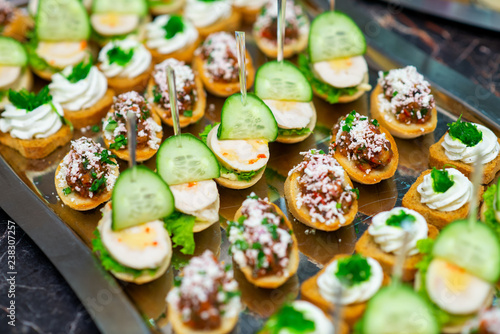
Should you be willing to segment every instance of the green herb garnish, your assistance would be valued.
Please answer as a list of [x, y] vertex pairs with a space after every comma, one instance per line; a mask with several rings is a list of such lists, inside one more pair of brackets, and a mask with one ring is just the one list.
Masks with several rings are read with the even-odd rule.
[[69, 195], [72, 191], [70, 187], [69, 186], [63, 189], [64, 196], [65, 195]]
[[20, 109], [24, 109], [28, 112], [32, 111], [40, 106], [45, 104], [51, 102], [52, 98], [49, 91], [49, 87], [46, 86], [42, 88], [38, 94], [36, 94], [25, 89], [23, 89], [17, 92], [9, 88], [8, 96], [9, 100], [16, 108]]
[[476, 145], [482, 141], [482, 132], [478, 130], [476, 125], [468, 122], [461, 122], [462, 115], [460, 115], [456, 122], [452, 123], [448, 123], [450, 136], [454, 139], [458, 139], [460, 141], [468, 147], [472, 147]]
[[376, 119], [372, 119], [371, 122], [374, 126], [379, 127], [380, 124], [379, 123]]
[[100, 130], [99, 126], [97, 125], [93, 125], [91, 129], [94, 133], [98, 133]]
[[234, 245], [238, 250], [243, 251], [247, 250], [249, 247], [249, 245], [245, 240], [241, 239], [240, 239], [235, 241]]
[[98, 176], [94, 173], [92, 173], [92, 177], [94, 177], [95, 179], [92, 183], [90, 190], [92, 192], [97, 192], [101, 187], [105, 185], [106, 181], [106, 179], [103, 175], [101, 178], [96, 178], [96, 176]]
[[127, 145], [128, 142], [126, 137], [123, 134], [116, 137], [115, 138], [114, 143], [111, 143], [110, 145], [110, 149], [113, 149], [118, 150]]
[[162, 93], [158, 86], [156, 85], [152, 87], [154, 88], [153, 89], [154, 103], [159, 103], [161, 101], [162, 97]]
[[133, 56], [134, 52], [134, 49], [132, 48], [128, 50], [124, 50], [117, 46], [112, 47], [107, 53], [109, 64], [117, 63], [116, 64], [123, 67], [127, 65], [131, 60]]
[[284, 331], [291, 334], [302, 334], [311, 333], [315, 331], [315, 322], [306, 318], [304, 314], [300, 311], [296, 310], [291, 304], [285, 304], [279, 311], [270, 317], [264, 326], [263, 332], [271, 334], [278, 334]]
[[183, 116], [186, 117], [192, 117], [193, 111], [191, 110], [186, 110], [183, 112]]
[[92, 67], [92, 63], [91, 61], [87, 61], [87, 62], [82, 61], [73, 67], [72, 71], [66, 78], [69, 82], [74, 83], [75, 83], [86, 78], [87, 78], [88, 75]]
[[344, 286], [350, 287], [362, 283], [366, 281], [370, 278], [371, 274], [371, 268], [366, 258], [358, 254], [356, 254], [349, 257], [339, 259], [337, 263], [338, 265], [337, 271], [335, 275]]
[[185, 27], [181, 16], [179, 15], [171, 15], [168, 21], [163, 27], [166, 33], [165, 36], [166, 39], [170, 39], [172, 38], [179, 33], [183, 32]]
[[117, 121], [112, 119], [113, 118], [109, 118], [108, 121], [108, 123], [105, 128], [106, 131], [113, 132], [116, 128], [118, 125]]
[[193, 216], [189, 215], [176, 211], [168, 217], [164, 219], [164, 224], [170, 236], [173, 243], [173, 247], [183, 247], [180, 251], [184, 254], [188, 254], [192, 255], [194, 253], [195, 245], [193, 230], [196, 218]]
[[439, 193], [443, 193], [445, 192], [454, 185], [453, 177], [450, 175], [446, 169], [439, 170], [434, 167], [433, 168], [432, 172], [431, 170], [432, 185], [434, 192]]
[[111, 152], [105, 149], [102, 152], [98, 153], [96, 151], [95, 155], [100, 157], [100, 161], [105, 164], [108, 164], [115, 165], [117, 164], [109, 159], [115, 159], [118, 157], [115, 155], [109, 153]]
[[394, 214], [389, 217], [386, 222], [386, 225], [390, 226], [399, 227], [403, 227], [408, 224], [414, 223], [417, 219], [412, 215], [407, 213], [403, 210], [399, 210], [401, 211], [398, 214]]
[[346, 116], [344, 120], [343, 119], [344, 124], [342, 127], [342, 131], [344, 131], [348, 132], [352, 129], [354, 121], [355, 121], [356, 112], [354, 110]]

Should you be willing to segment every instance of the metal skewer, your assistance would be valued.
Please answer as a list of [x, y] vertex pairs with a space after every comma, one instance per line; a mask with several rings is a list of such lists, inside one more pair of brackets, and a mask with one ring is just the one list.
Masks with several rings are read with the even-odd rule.
[[[168, 89], [170, 104], [171, 114], [173, 121], [174, 136], [178, 137], [181, 133], [181, 129], [180, 125], [178, 103], [176, 90], [175, 73], [174, 69], [169, 65], [166, 70], [167, 77]], [[178, 146], [179, 147], [183, 146], [182, 145], [180, 140], [177, 140]]]
[[246, 59], [245, 36], [245, 32], [239, 31], [235, 31], [235, 35], [237, 47], [237, 54], [239, 69], [240, 93], [241, 91], [243, 105], [247, 104], [246, 103], [247, 90], [246, 81]]
[[286, 15], [285, 17], [286, 11], [286, 0], [278, 0], [277, 3], [278, 8], [277, 9], [277, 30], [278, 28], [277, 35], [277, 61], [281, 63], [283, 62], [284, 54], [284, 43], [285, 33]]
[[482, 156], [478, 156], [474, 166], [472, 177], [472, 190], [469, 208], [469, 215], [468, 219], [469, 221], [469, 225], [472, 226], [476, 223], [477, 219], [477, 214], [479, 203], [479, 196], [483, 174], [483, 161]]
[[127, 133], [128, 131], [127, 139], [128, 137], [127, 144], [130, 157], [129, 162], [129, 168], [133, 170], [132, 175], [132, 180], [136, 180], [136, 171], [134, 168], [136, 165], [136, 150], [137, 136], [136, 132], [137, 124], [136, 114], [132, 110], [128, 110], [127, 115]]

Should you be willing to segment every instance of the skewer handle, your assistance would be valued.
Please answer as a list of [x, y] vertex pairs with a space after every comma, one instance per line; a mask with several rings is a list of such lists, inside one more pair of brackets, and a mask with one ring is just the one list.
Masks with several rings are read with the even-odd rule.
[[[179, 118], [179, 113], [177, 96], [176, 89], [175, 73], [174, 69], [169, 65], [166, 70], [167, 70], [167, 77], [168, 89], [170, 105], [171, 113], [173, 121], [174, 136], [178, 136], [181, 134], [181, 130]], [[180, 147], [180, 140], [179, 145]]]
[[247, 91], [246, 78], [246, 57], [245, 36], [245, 32], [239, 31], [235, 31], [235, 35], [237, 47], [237, 55], [239, 68], [239, 72], [240, 90], [242, 97], [242, 102], [245, 106], [246, 102]]
[[283, 54], [285, 33], [286, 15], [285, 17], [286, 11], [286, 0], [278, 0], [277, 3], [278, 8], [277, 9], [277, 51], [278, 52], [277, 57], [277, 62], [282, 62], [284, 58], [284, 52]]
[[[136, 149], [137, 135], [136, 131], [137, 127], [137, 121], [135, 113], [130, 109], [127, 113], [127, 127], [128, 139], [127, 144], [129, 152], [130, 159], [129, 160], [129, 168], [133, 169], [132, 168], [136, 166]], [[132, 179], [135, 179], [135, 173], [134, 171]]]

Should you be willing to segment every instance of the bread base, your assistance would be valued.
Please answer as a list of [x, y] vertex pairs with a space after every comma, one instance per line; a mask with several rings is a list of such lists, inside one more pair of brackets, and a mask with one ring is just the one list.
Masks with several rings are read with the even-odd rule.
[[232, 32], [238, 29], [240, 25], [241, 17], [240, 13], [236, 11], [232, 10], [231, 15], [228, 17], [220, 20], [211, 25], [203, 27], [196, 27], [200, 35], [204, 38], [213, 33], [221, 31], [227, 31]]
[[171, 53], [164, 54], [159, 52], [157, 49], [147, 48], [152, 55], [154, 64], [160, 63], [169, 58], [174, 58], [180, 61], [187, 63], [192, 63], [193, 55], [196, 49], [201, 42], [201, 37], [197, 37], [199, 38], [191, 44], [181, 49], [175, 51]]
[[71, 122], [74, 128], [79, 129], [98, 124], [100, 124], [101, 120], [106, 114], [112, 103], [113, 103], [114, 91], [110, 89], [108, 89], [105, 94], [97, 103], [92, 106], [88, 108], [76, 111], [71, 111], [64, 108], [64, 116], [67, 120]]
[[[358, 90], [355, 94], [351, 95], [341, 95], [339, 98], [337, 103], [349, 103], [354, 101], [358, 99], [363, 95], [365, 94], [365, 90], [359, 90], [358, 88]], [[319, 97], [328, 102], [327, 100], [328, 96], [326, 94], [322, 94], [317, 91], [314, 86], [313, 84], [312, 86], [313, 94]], [[368, 73], [366, 73], [365, 76], [360, 84], [368, 84], [369, 80], [368, 79]]]
[[[336, 255], [329, 263], [323, 267], [323, 269], [314, 276], [304, 281], [301, 287], [301, 293], [302, 299], [310, 302], [322, 309], [326, 314], [330, 314], [333, 310], [333, 305], [321, 296], [317, 283], [318, 277], [323, 274], [329, 264], [337, 260], [347, 257], [348, 255]], [[355, 324], [362, 316], [366, 308], [366, 302], [347, 305], [342, 306], [342, 320], [346, 322], [348, 326], [352, 328]], [[382, 285], [385, 286], [390, 283], [390, 278], [385, 273]]]
[[224, 187], [231, 189], [245, 189], [249, 188], [257, 183], [262, 177], [264, 173], [265, 169], [265, 167], [262, 171], [256, 174], [248, 181], [230, 180], [226, 178], [222, 177], [221, 177], [214, 179], [218, 184]]
[[300, 136], [298, 135], [294, 135], [288, 136], [278, 135], [276, 142], [278, 142], [288, 144], [292, 144], [297, 143], [303, 141], [309, 137], [313, 132], [316, 124], [317, 119], [317, 115], [315, 107], [313, 102], [311, 100], [310, 105], [313, 111], [313, 115], [310, 122], [307, 126], [307, 128], [311, 130], [309, 133]]
[[32, 139], [27, 140], [23, 139], [14, 138], [8, 133], [0, 132], [0, 143], [16, 150], [24, 157], [30, 159], [40, 159], [44, 158], [54, 151], [57, 147], [66, 145], [72, 139], [72, 132], [68, 125], [62, 125], [62, 127], [54, 134], [46, 138]]
[[258, 15], [261, 11], [263, 7], [255, 8], [250, 8], [245, 6], [241, 7], [235, 6], [233, 4], [233, 10], [240, 13], [243, 23], [248, 24], [253, 24], [256, 20]]
[[[227, 97], [231, 95], [240, 91], [240, 86], [239, 81], [232, 83], [217, 82], [213, 81], [211, 77], [207, 75], [204, 67], [205, 61], [203, 60], [201, 55], [195, 55], [193, 58], [193, 69], [197, 72], [201, 79], [206, 90], [214, 95], [221, 97]], [[246, 55], [246, 59], [248, 60], [248, 64], [246, 65], [247, 73], [247, 78], [246, 82], [247, 90], [251, 88], [254, 82], [255, 74], [255, 68], [254, 70], [252, 59], [250, 55], [247, 50]]]
[[116, 95], [119, 95], [126, 92], [135, 91], [141, 94], [145, 91], [147, 84], [153, 70], [154, 65], [151, 63], [150, 67], [143, 73], [138, 76], [134, 78], [116, 77], [111, 78], [107, 78], [108, 82], [108, 86], [114, 90]]
[[[379, 262], [385, 274], [389, 276], [392, 275], [394, 266], [397, 261], [397, 256], [392, 253], [387, 253], [382, 250], [371, 235], [366, 230], [357, 242], [355, 248], [356, 252], [366, 257], [370, 257]], [[416, 264], [422, 260], [423, 254], [418, 254], [407, 257], [403, 266], [402, 281], [409, 282], [413, 280], [417, 271]], [[428, 224], [428, 238], [436, 239], [440, 231], [432, 225]]]
[[[286, 178], [284, 187], [285, 197], [288, 204], [288, 208], [295, 218], [303, 224], [322, 231], [334, 231], [346, 226], [350, 225], [353, 221], [358, 211], [358, 200], [354, 199], [351, 207], [348, 212], [344, 215], [345, 219], [345, 223], [341, 225], [338, 219], [336, 221], [329, 225], [319, 222], [313, 222], [305, 204], [300, 209], [296, 204], [296, 199], [300, 191], [298, 182], [299, 172], [294, 172]], [[353, 187], [352, 183], [347, 174], [343, 175], [347, 184]]]
[[376, 119], [379, 121], [380, 125], [388, 129], [391, 134], [399, 138], [408, 139], [416, 138], [434, 131], [437, 125], [437, 111], [435, 107], [431, 111], [431, 118], [423, 124], [407, 124], [399, 122], [396, 118], [394, 114], [384, 111], [380, 108], [380, 104], [378, 99], [379, 95], [384, 93], [383, 92], [382, 88], [378, 83], [370, 97], [371, 104], [370, 108], [371, 112], [371, 117]]
[[[439, 229], [443, 228], [450, 223], [456, 220], [465, 219], [469, 213], [469, 203], [464, 204], [462, 207], [455, 211], [443, 212], [429, 208], [425, 203], [421, 203], [421, 196], [417, 189], [417, 188], [423, 181], [425, 175], [429, 174], [432, 170], [427, 170], [422, 173], [404, 196], [402, 202], [403, 207], [416, 211], [422, 215], [426, 219], [427, 223], [433, 225]], [[482, 199], [483, 187], [482, 186], [479, 195], [481, 201]]]
[[156, 16], [161, 15], [173, 13], [180, 11], [183, 7], [185, 2], [185, 0], [173, 0], [168, 3], [156, 5], [151, 5], [149, 6], [149, 10], [152, 14]]
[[[300, 34], [297, 40], [289, 44], [285, 44], [283, 48], [283, 57], [288, 58], [305, 50], [307, 46], [308, 42], [308, 33], [304, 34]], [[267, 57], [272, 58], [277, 58], [278, 49], [277, 44], [271, 41], [261, 37], [257, 31], [253, 29], [253, 36], [256, 43], [258, 47]]]
[[[381, 170], [376, 169], [367, 174], [358, 168], [355, 161], [351, 161], [337, 150], [334, 152], [334, 157], [344, 169], [352, 180], [362, 184], [375, 184], [380, 182], [383, 180], [391, 178], [395, 173], [398, 167], [399, 157], [398, 149], [394, 139], [387, 129], [380, 125], [380, 132], [384, 134], [391, 145], [391, 149], [393, 152], [393, 156], [389, 164]], [[336, 133], [332, 133], [332, 142], [336, 141]]]
[[[12, 84], [8, 86], [1, 89], [3, 91], [7, 91], [10, 89], [15, 90], [13, 91], [18, 91], [24, 88], [25, 89], [29, 91], [31, 91], [33, 84], [33, 77], [31, 72], [29, 68], [25, 66], [22, 73], [18, 79]], [[8, 94], [4, 94], [6, 95], [0, 100], [0, 110], [4, 109], [6, 105], [10, 103], [8, 99]]]
[[[268, 289], [273, 289], [277, 288], [281, 286], [291, 278], [297, 271], [299, 263], [299, 256], [298, 243], [296, 238], [294, 234], [292, 234], [292, 247], [290, 253], [289, 262], [286, 270], [288, 274], [287, 276], [280, 276], [274, 275], [266, 276], [255, 278], [252, 273], [252, 268], [248, 267], [238, 267], [244, 275], [247, 280], [252, 284], [258, 287]], [[276, 211], [278, 215], [284, 218], [285, 224], [290, 231], [294, 231], [292, 225], [285, 214], [280, 210], [280, 208], [273, 203], [270, 203]], [[242, 208], [240, 207], [237, 211], [233, 220], [237, 221], [242, 214], [241, 213]]]
[[[470, 179], [472, 177], [473, 165], [469, 164], [459, 161], [453, 161], [448, 158], [445, 153], [445, 149], [443, 148], [442, 144], [446, 135], [445, 133], [438, 142], [430, 146], [429, 153], [429, 164], [431, 167], [435, 167], [439, 169], [443, 168], [445, 164], [452, 165], [463, 174]], [[491, 182], [495, 177], [497, 173], [500, 169], [500, 153], [495, 159], [483, 165], [483, 171], [482, 184], [487, 184]], [[497, 139], [499, 143], [500, 143], [500, 139]]]
[[[128, 147], [123, 149], [115, 150], [117, 149], [111, 149], [110, 146], [114, 141], [110, 141], [103, 135], [104, 144], [109, 150], [119, 158], [126, 161], [130, 161], [130, 155]], [[142, 162], [147, 160], [154, 156], [158, 150], [153, 149], [148, 146], [146, 146], [140, 149], [136, 149], [136, 162]], [[152, 113], [153, 118], [158, 125], [161, 125], [161, 121], [158, 115]], [[157, 138], [162, 139], [163, 135], [163, 131], [157, 132]]]

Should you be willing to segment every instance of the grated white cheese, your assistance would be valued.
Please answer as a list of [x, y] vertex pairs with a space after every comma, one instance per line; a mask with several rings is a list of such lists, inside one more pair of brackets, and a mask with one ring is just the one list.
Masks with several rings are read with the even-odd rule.
[[[218, 32], [209, 35], [202, 45], [202, 47], [196, 52], [207, 56], [204, 65], [206, 76], [211, 77], [221, 77], [225, 81], [229, 81], [238, 80], [238, 76], [239, 68], [237, 60], [237, 49], [235, 37], [233, 35], [226, 32]], [[248, 63], [248, 59], [246, 59], [246, 63]]]
[[[170, 58], [156, 65], [154, 69], [153, 76], [154, 80], [160, 91], [162, 95], [162, 101], [164, 101], [163, 105], [166, 109], [170, 109], [170, 100], [168, 84], [167, 77], [167, 67], [171, 66], [174, 71], [175, 77], [175, 81], [177, 96], [179, 101], [179, 94], [185, 93], [185, 87], [190, 85], [195, 79], [194, 73], [191, 68], [183, 62], [177, 60], [173, 58]], [[185, 97], [190, 99], [189, 94]]]

